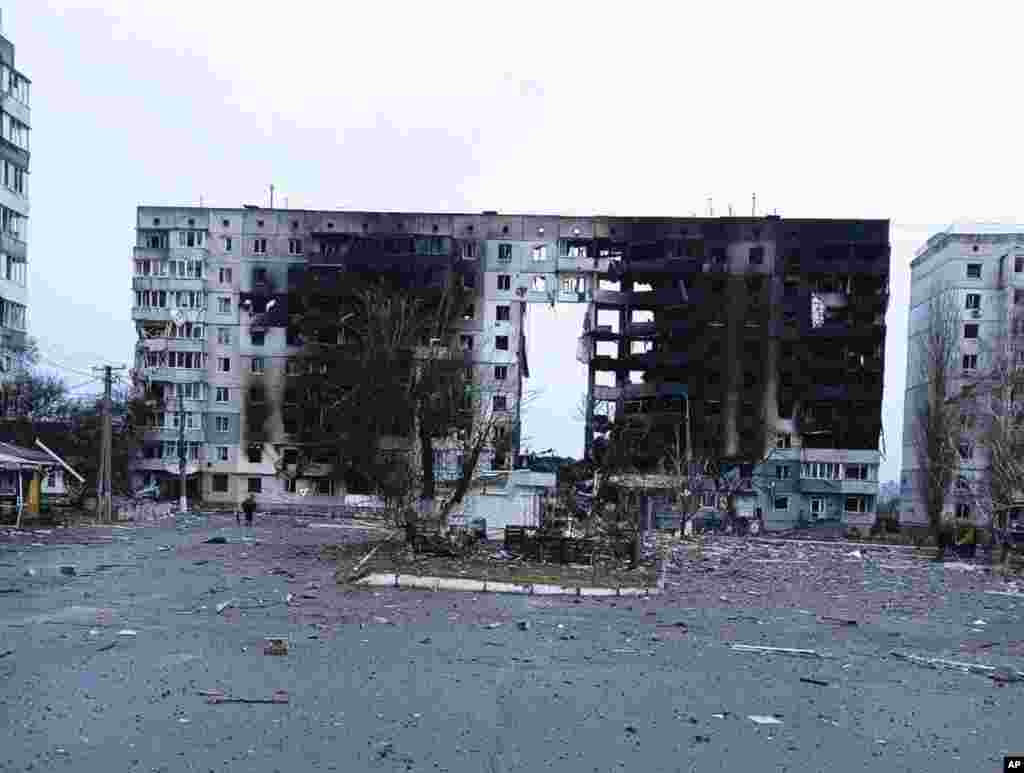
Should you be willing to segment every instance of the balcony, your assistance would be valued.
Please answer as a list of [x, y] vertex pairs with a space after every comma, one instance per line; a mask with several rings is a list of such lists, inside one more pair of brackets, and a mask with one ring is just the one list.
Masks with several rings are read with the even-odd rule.
[[[163, 472], [176, 475], [179, 473], [179, 463], [177, 459], [173, 459], [155, 458], [151, 459], [143, 458], [137, 458], [131, 461], [130, 466], [132, 470], [152, 472]], [[194, 473], [197, 462], [193, 460], [188, 460], [186, 468], [190, 475]]]
[[148, 366], [141, 369], [141, 375], [145, 378], [151, 381], [158, 381], [174, 383], [187, 383], [199, 381], [206, 381], [207, 372], [206, 369], [195, 369], [160, 367], [161, 366], [151, 367]]
[[647, 322], [628, 322], [623, 326], [624, 334], [630, 337], [651, 337], [657, 333], [657, 323], [653, 321]]
[[26, 242], [9, 234], [4, 232], [0, 232], [0, 251], [1, 251], [16, 258], [25, 259], [27, 254], [27, 247]]
[[206, 339], [155, 337], [141, 339], [137, 344], [137, 350], [158, 352], [171, 351], [206, 352]]
[[194, 324], [206, 322], [207, 310], [198, 308], [156, 307], [132, 307], [132, 321], [153, 322], [174, 322], [179, 323], [190, 322]]
[[602, 274], [607, 272], [611, 258], [607, 257], [591, 258], [593, 257], [577, 257], [559, 256], [557, 259], [557, 271], [560, 273], [570, 273], [574, 272], [583, 273], [598, 273]]
[[611, 401], [621, 399], [633, 400], [654, 397], [686, 397], [688, 393], [687, 384], [664, 382], [658, 383], [627, 384], [620, 387], [612, 387], [595, 385], [593, 393], [593, 399]]
[[656, 308], [686, 305], [688, 301], [679, 287], [672, 287], [646, 291], [632, 291], [627, 294], [629, 307], [640, 309]]
[[615, 340], [619, 337], [619, 333], [615, 332], [612, 325], [595, 325], [584, 333], [594, 340]]
[[131, 311], [131, 317], [133, 321], [171, 322], [171, 309], [166, 307], [162, 308], [156, 307], [133, 307]]
[[[171, 441], [178, 440], [180, 436], [178, 428], [168, 427], [147, 427], [144, 432], [145, 438], [150, 441]], [[190, 429], [186, 428], [184, 435], [186, 441], [197, 442], [205, 442], [205, 430], [201, 427]]]
[[[177, 399], [169, 390], [166, 396], [161, 398], [150, 397], [145, 400], [146, 404], [149, 409], [155, 412], [173, 413], [178, 411], [179, 407]], [[191, 413], [205, 413], [209, 410], [208, 400], [201, 400], [183, 399], [182, 404], [182, 410]], [[197, 381], [205, 381], [205, 378], [201, 378]]]
[[623, 291], [603, 290], [595, 290], [593, 294], [593, 300], [595, 304], [602, 305], [623, 306], [628, 304], [629, 293]]
[[166, 248], [138, 247], [133, 247], [133, 259], [144, 260], [165, 260], [169, 258], [170, 249]]
[[704, 258], [671, 258], [636, 260], [630, 259], [625, 267], [627, 272], [632, 275], [649, 274], [681, 274], [702, 272]]
[[152, 290], [181, 291], [203, 291], [206, 287], [206, 280], [175, 277], [133, 276], [132, 287], [133, 291]]

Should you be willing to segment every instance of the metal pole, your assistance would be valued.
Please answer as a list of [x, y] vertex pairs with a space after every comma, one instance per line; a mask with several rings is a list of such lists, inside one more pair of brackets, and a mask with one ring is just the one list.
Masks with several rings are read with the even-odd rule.
[[111, 366], [104, 366], [103, 433], [103, 472], [102, 491], [101, 518], [111, 519], [110, 497], [111, 477], [111, 398], [112, 370]]
[[176, 386], [177, 391], [179, 420], [179, 439], [178, 443], [179, 459], [180, 491], [180, 501], [179, 506], [182, 513], [187, 512], [186, 475], [185, 423], [185, 416], [183, 402], [183, 388], [179, 383]]
[[17, 506], [17, 515], [16, 528], [20, 529], [21, 527], [23, 506], [23, 497], [22, 488], [23, 484], [21, 468], [19, 465], [17, 472], [17, 487], [18, 485], [16, 502]]
[[691, 474], [690, 466], [693, 460], [691, 436], [690, 409], [690, 405], [688, 393], [685, 399], [685, 407], [686, 411], [685, 420], [686, 444], [687, 475]]

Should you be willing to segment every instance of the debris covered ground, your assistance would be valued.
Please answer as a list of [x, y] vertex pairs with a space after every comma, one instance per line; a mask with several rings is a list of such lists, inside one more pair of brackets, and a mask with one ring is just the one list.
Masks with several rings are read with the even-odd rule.
[[662, 554], [662, 596], [632, 599], [537, 597], [356, 588], [335, 582], [339, 554], [363, 555], [385, 532], [380, 524], [258, 517], [255, 528], [238, 527], [231, 516], [187, 517], [154, 524], [0, 537], [0, 770], [386, 770], [753, 770], [999, 770], [1003, 755], [1021, 753], [1014, 717], [1024, 710], [1024, 590], [1013, 580], [995, 576], [981, 563], [923, 561], [911, 550], [837, 543], [824, 545], [719, 537], [693, 544], [651, 539], [645, 550]]
[[521, 584], [542, 584], [601, 587], [656, 587], [657, 575], [653, 556], [634, 569], [628, 560], [604, 559], [593, 565], [567, 564], [529, 560], [506, 551], [500, 543], [488, 542], [475, 546], [463, 555], [445, 556], [428, 552], [412, 553], [399, 537], [383, 545], [363, 563], [369, 552], [356, 545], [345, 545], [331, 550], [330, 555], [338, 560], [340, 579], [347, 578], [357, 566], [360, 574], [380, 573], [483, 580]]

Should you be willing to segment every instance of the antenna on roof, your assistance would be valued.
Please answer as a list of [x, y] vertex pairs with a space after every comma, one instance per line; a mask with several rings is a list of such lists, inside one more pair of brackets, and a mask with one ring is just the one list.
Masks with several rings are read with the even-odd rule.
[[713, 217], [714, 215], [713, 205], [711, 196], [707, 196], [708, 214], [709, 217]]
[[269, 188], [270, 194], [270, 209], [274, 209], [274, 191], [275, 187], [274, 184], [270, 184]]
[[756, 217], [756, 192], [752, 194], [752, 217]]
[[728, 208], [728, 212], [730, 217], [732, 217], [734, 213], [733, 210], [733, 205], [729, 203]]

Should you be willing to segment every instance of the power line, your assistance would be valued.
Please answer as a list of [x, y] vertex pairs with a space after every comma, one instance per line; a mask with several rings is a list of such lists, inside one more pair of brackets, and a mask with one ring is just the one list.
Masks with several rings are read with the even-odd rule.
[[67, 372], [82, 376], [89, 376], [92, 375], [82, 370], [76, 369], [54, 360], [42, 353], [39, 356], [42, 361]]
[[95, 377], [76, 385], [68, 387], [66, 391], [70, 392], [100, 381], [100, 378]]
[[[60, 352], [59, 356], [63, 358], [68, 357], [66, 351], [58, 345], [43, 340], [37, 336], [33, 336], [34, 341], [39, 349], [46, 349], [52, 352]], [[115, 366], [119, 364], [113, 360], [100, 355], [94, 352], [79, 351], [72, 355], [98, 361]]]

